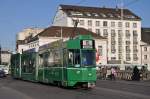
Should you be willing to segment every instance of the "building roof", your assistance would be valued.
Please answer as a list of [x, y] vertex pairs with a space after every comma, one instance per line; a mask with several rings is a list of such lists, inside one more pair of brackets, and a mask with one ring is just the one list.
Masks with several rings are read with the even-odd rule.
[[64, 27], [56, 26], [52, 26], [50, 27], [49, 27], [45, 29], [34, 37], [29, 37], [24, 40], [19, 40], [17, 41], [17, 45], [20, 45], [35, 41], [36, 40], [40, 37], [61, 37], [61, 27], [62, 29], [62, 37], [66, 38], [73, 37], [77, 36], [78, 34], [83, 35], [87, 35], [87, 34], [92, 36], [97, 39], [108, 39], [106, 38], [101, 36], [93, 32], [89, 31], [88, 30], [83, 28], [79, 28], [79, 27], [75, 29], [74, 27]]
[[19, 44], [20, 45], [25, 43], [25, 40], [18, 40], [17, 39], [16, 44]]
[[73, 37], [79, 34], [82, 35], [87, 35], [88, 34], [94, 37], [94, 38], [101, 39], [107, 39], [103, 37], [98, 35], [98, 34], [95, 33], [87, 30], [88, 29], [81, 28], [77, 27], [79, 28], [76, 28], [76, 31], [74, 27], [65, 27], [55, 26], [51, 26], [53, 27], [49, 27], [47, 28], [36, 36], [49, 37], [61, 37], [61, 28], [62, 30], [62, 37], [66, 37], [66, 38], [70, 37], [74, 36]]
[[1, 54], [12, 54], [10, 53], [12, 52], [3, 50], [2, 49]]
[[[91, 7], [83, 6], [67, 5], [60, 5], [61, 9], [62, 10], [67, 13], [68, 16], [72, 17], [76, 17], [89, 18], [95, 18], [110, 19], [119, 19], [120, 21], [121, 17], [121, 9], [117, 8], [108, 8], [102, 7], [104, 8], [96, 7]], [[141, 18], [140, 17], [136, 15], [128, 9], [123, 9], [123, 19], [128, 20], [141, 20]]]
[[141, 31], [141, 40], [146, 43], [150, 44], [150, 28], [142, 28]]

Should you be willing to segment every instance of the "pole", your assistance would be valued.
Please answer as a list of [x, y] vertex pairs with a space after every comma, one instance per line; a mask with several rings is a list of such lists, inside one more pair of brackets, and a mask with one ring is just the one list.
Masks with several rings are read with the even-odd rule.
[[124, 51], [122, 50], [124, 50], [123, 46], [124, 48], [123, 44], [124, 46], [123, 37], [123, 22], [124, 18], [123, 20], [124, 12], [123, 13], [124, 8], [124, 5], [123, 0], [121, 0], [121, 22], [122, 24], [121, 29], [122, 33], [121, 34], [121, 40], [122, 38], [121, 42], [122, 41], [121, 54], [122, 58], [121, 56], [121, 68], [119, 69], [124, 70], [126, 68], [123, 66], [124, 62]]
[[2, 63], [1, 52], [1, 44], [0, 47], [0, 66]]
[[61, 56], [62, 62], [61, 60], [62, 68], [62, 85], [64, 81], [64, 74], [63, 69], [64, 71], [63, 67], [64, 69], [63, 62], [63, 33], [62, 35], [63, 31], [61, 26]]

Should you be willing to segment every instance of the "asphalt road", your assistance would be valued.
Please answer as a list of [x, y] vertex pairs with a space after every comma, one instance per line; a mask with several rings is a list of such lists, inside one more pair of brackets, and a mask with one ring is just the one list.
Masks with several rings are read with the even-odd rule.
[[38, 83], [26, 82], [28, 81], [15, 80], [9, 77], [2, 79], [0, 79], [0, 99], [150, 99], [150, 81], [142, 81], [138, 82], [128, 81], [113, 81], [97, 80], [97, 84], [95, 88], [91, 90], [77, 89], [68, 89], [60, 88], [56, 86], [48, 85]]

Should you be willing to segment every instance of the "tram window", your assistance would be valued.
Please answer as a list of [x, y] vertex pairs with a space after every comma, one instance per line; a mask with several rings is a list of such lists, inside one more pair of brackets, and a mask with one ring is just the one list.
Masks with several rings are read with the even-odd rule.
[[63, 66], [67, 66], [68, 59], [67, 55], [68, 57], [68, 51], [69, 50], [65, 49], [63, 51]]
[[35, 63], [36, 59], [35, 61], [35, 53], [27, 53], [26, 55], [25, 53], [22, 57], [22, 71], [25, 73], [33, 73], [35, 69], [36, 64]]
[[69, 64], [73, 65], [73, 52], [69, 52]]
[[43, 67], [43, 54], [39, 54], [39, 67]]
[[71, 65], [75, 65], [75, 67], [79, 67], [80, 65], [80, 50], [69, 50], [69, 64]]
[[86, 50], [82, 50], [82, 65], [85, 66], [90, 66], [95, 65], [95, 55], [94, 51]]
[[43, 59], [43, 63], [44, 67], [48, 67], [48, 63], [49, 53], [47, 51], [45, 54], [44, 52]]

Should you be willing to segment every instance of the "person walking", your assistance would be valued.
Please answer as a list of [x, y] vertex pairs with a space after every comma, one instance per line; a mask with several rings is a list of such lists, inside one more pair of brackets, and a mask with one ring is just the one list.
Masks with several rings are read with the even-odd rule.
[[113, 66], [111, 69], [111, 80], [116, 80], [116, 74], [117, 76], [115, 68]]
[[133, 70], [132, 80], [139, 81], [140, 79], [140, 73], [138, 68], [137, 67], [136, 65]]
[[107, 67], [105, 65], [102, 69], [102, 79], [105, 80], [106, 80], [107, 76], [106, 78], [107, 71]]

